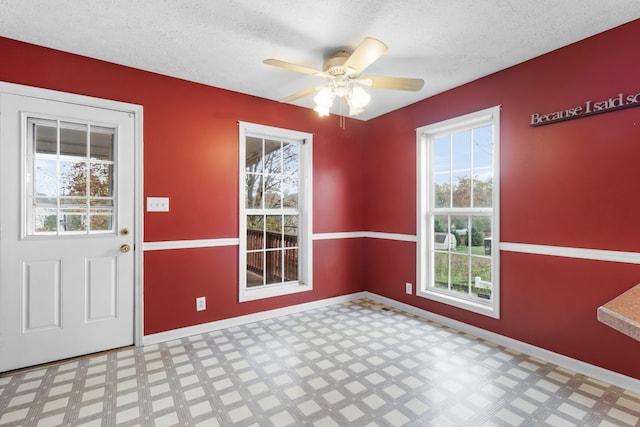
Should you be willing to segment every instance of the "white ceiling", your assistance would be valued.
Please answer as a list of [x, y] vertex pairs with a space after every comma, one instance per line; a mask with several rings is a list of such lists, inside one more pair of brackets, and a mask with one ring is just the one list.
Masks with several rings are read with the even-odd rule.
[[[0, 0], [0, 36], [11, 38], [277, 101], [295, 92], [323, 83], [321, 78], [263, 65], [262, 59], [274, 58], [321, 70], [324, 57], [341, 48], [353, 49], [366, 37], [377, 38], [389, 46], [388, 53], [368, 68], [365, 74], [420, 78], [425, 80], [425, 87], [417, 93], [371, 89], [372, 102], [358, 118], [367, 120], [640, 17], [640, 0], [630, 0], [282, 0]], [[310, 95], [294, 104], [313, 108]], [[332, 113], [341, 113], [335, 105]]]

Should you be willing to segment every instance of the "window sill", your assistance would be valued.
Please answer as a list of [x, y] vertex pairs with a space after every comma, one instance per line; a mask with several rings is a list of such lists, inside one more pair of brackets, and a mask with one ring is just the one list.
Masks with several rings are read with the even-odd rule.
[[268, 285], [263, 287], [251, 289], [242, 289], [239, 296], [239, 302], [245, 302], [293, 294], [312, 290], [312, 286], [310, 284], [290, 283], [292, 284], [274, 285]]
[[446, 294], [429, 290], [418, 290], [417, 295], [424, 298], [432, 300], [458, 308], [497, 319], [500, 318], [499, 310], [496, 308], [495, 303], [489, 304], [483, 304]]

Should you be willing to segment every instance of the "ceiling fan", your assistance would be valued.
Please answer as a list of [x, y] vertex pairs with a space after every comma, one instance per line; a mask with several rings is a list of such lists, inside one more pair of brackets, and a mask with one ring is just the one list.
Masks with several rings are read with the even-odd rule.
[[324, 62], [322, 71], [275, 59], [265, 59], [262, 63], [282, 68], [325, 78], [325, 85], [315, 86], [296, 93], [280, 100], [280, 102], [290, 102], [317, 92], [314, 101], [317, 106], [313, 109], [321, 115], [328, 115], [335, 98], [342, 98], [349, 108], [349, 115], [352, 116], [363, 111], [370, 99], [370, 95], [365, 91], [364, 87], [383, 89], [411, 91], [418, 91], [424, 86], [424, 80], [411, 78], [372, 76], [361, 76], [362, 72], [375, 61], [385, 54], [388, 48], [384, 43], [373, 38], [365, 38], [353, 52], [342, 50], [336, 52]]

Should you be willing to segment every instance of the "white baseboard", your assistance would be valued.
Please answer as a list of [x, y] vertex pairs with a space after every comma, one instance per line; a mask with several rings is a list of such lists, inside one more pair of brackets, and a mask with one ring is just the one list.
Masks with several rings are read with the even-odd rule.
[[401, 302], [366, 291], [352, 294], [246, 315], [145, 336], [143, 338], [143, 345], [150, 345], [182, 338], [269, 319], [276, 317], [347, 302], [363, 298], [368, 298], [388, 305], [406, 312], [441, 324], [508, 348], [527, 354], [542, 360], [590, 377], [625, 389], [640, 394], [640, 379], [627, 376], [556, 353], [495, 333], [424, 310]]
[[398, 301], [369, 292], [365, 292], [367, 298], [383, 303], [406, 312], [441, 324], [508, 348], [530, 355], [539, 359], [590, 377], [636, 393], [640, 393], [640, 380], [556, 353], [495, 333], [424, 310]]
[[144, 336], [142, 342], [143, 346], [179, 339], [194, 335], [208, 333], [214, 331], [269, 319], [286, 315], [347, 302], [367, 297], [367, 293], [362, 292], [315, 301], [267, 311], [250, 314], [182, 328], [150, 335]]

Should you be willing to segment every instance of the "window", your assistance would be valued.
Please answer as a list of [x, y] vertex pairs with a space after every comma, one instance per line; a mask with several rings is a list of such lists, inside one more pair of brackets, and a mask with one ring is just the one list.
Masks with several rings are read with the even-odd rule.
[[417, 129], [418, 177], [417, 189], [418, 221], [418, 236], [417, 265], [418, 295], [499, 319], [499, 185], [499, 107], [492, 108]]
[[38, 118], [27, 118], [27, 175], [25, 189], [26, 236], [48, 236], [81, 235], [113, 233], [115, 229], [114, 216], [115, 203], [114, 186], [114, 162], [116, 129], [84, 123], [76, 123]]
[[240, 190], [240, 285], [239, 296], [240, 302], [312, 290], [311, 271], [311, 176], [312, 134], [240, 122], [240, 163], [241, 177]]

